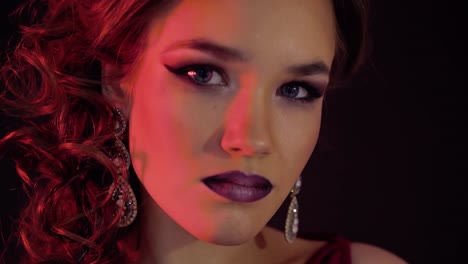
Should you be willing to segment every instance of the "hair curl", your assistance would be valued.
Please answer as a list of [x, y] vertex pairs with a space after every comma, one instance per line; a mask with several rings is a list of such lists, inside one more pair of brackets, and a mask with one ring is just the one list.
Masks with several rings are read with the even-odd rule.
[[[169, 1], [141, 0], [31, 0], [16, 10], [15, 15], [28, 19], [21, 28], [21, 35], [13, 49], [8, 51], [5, 64], [0, 68], [0, 112], [9, 122], [10, 126], [6, 134], [0, 138], [0, 158], [8, 158], [12, 160], [28, 197], [18, 222], [17, 234], [22, 250], [21, 263], [111, 263], [128, 262], [125, 246], [121, 243], [123, 235], [116, 226], [117, 222], [110, 199], [109, 186], [116, 180], [117, 172], [107, 155], [111, 148], [114, 137], [111, 124], [114, 120], [112, 105], [101, 95], [101, 63], [113, 64], [122, 69], [122, 76], [130, 70], [141, 49], [149, 19]], [[353, 73], [364, 60], [367, 18], [365, 0], [334, 0], [339, 42], [332, 68], [332, 82], [336, 82]]]

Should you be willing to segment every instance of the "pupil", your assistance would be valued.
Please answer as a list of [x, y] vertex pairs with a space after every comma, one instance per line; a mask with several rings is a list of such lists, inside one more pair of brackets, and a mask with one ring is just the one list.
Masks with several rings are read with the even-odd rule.
[[211, 71], [207, 69], [201, 68], [203, 69], [197, 69], [195, 72], [195, 77], [196, 81], [203, 82], [204, 82], [208, 81], [211, 77]]
[[297, 96], [298, 92], [298, 88], [296, 86], [286, 85], [287, 86], [283, 86], [283, 93], [287, 95], [288, 96], [293, 97]]

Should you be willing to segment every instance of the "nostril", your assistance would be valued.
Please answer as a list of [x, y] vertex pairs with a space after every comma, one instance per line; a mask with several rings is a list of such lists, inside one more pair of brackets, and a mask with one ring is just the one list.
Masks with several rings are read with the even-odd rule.
[[232, 146], [231, 151], [237, 152], [241, 151], [241, 148], [237, 147], [233, 147]]
[[236, 126], [232, 125], [227, 127], [223, 134], [221, 142], [221, 146], [223, 150], [234, 155], [253, 156], [257, 155], [262, 156], [268, 155], [272, 150], [272, 144], [269, 131], [262, 127], [258, 127]]

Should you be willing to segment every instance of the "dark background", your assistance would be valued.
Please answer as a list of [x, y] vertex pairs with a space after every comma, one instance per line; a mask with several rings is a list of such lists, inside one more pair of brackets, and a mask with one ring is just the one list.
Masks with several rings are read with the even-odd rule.
[[[467, 235], [467, 200], [465, 179], [468, 175], [464, 140], [467, 108], [466, 86], [466, 29], [463, 22], [468, 9], [454, 3], [417, 0], [409, 1], [372, 1], [370, 31], [372, 39], [371, 58], [361, 73], [352, 79], [348, 88], [329, 93], [326, 98], [321, 135], [318, 145], [303, 175], [303, 189], [299, 196], [301, 232], [337, 231], [354, 240], [374, 244], [396, 253], [412, 263], [461, 263], [465, 259], [463, 238]], [[0, 168], [0, 204], [3, 236], [8, 234], [8, 216], [18, 210], [18, 191], [10, 190], [16, 187], [18, 181], [7, 175], [8, 163]], [[11, 0], [3, 0], [0, 6], [2, 47], [15, 30], [6, 16], [16, 2]], [[282, 229], [285, 217], [285, 205], [271, 221], [271, 225]]]

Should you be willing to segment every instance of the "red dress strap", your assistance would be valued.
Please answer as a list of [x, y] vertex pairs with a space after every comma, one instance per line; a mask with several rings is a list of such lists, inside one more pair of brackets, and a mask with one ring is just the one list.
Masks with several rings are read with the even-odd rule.
[[330, 238], [327, 244], [322, 247], [307, 261], [307, 264], [351, 264], [350, 241], [342, 237], [337, 235]]

